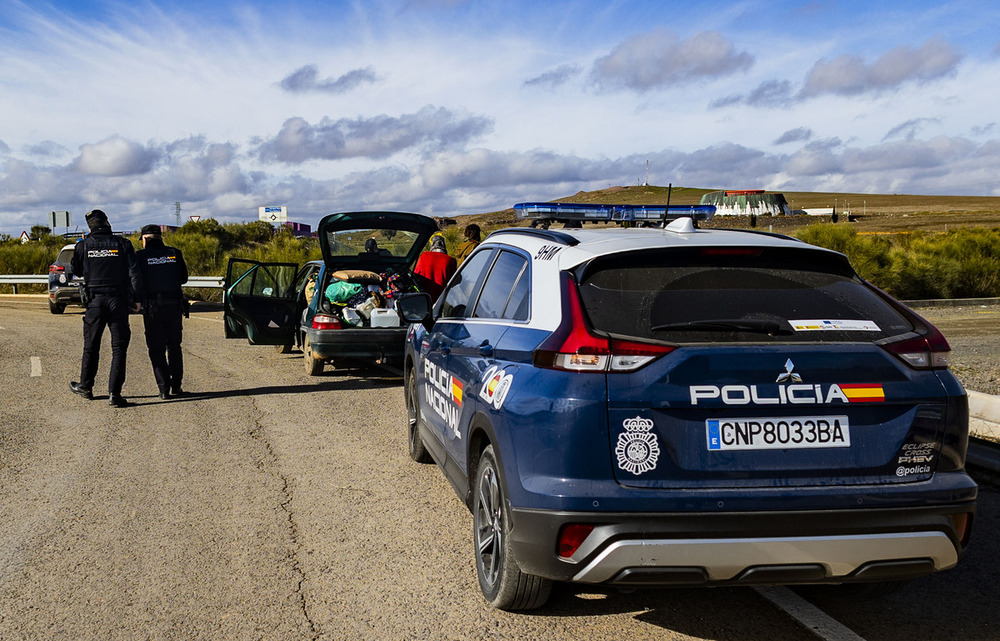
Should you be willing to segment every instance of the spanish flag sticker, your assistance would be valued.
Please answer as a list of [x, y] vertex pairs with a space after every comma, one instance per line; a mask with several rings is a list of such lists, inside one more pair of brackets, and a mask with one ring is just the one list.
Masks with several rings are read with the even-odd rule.
[[885, 402], [885, 397], [882, 384], [839, 384], [840, 388], [851, 403], [872, 402]]
[[458, 406], [462, 406], [463, 388], [463, 384], [456, 378], [452, 375], [452, 390], [453, 400]]

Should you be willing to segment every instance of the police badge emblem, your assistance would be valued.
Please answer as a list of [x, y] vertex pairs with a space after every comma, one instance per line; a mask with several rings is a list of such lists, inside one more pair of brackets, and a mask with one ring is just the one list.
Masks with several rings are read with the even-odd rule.
[[655, 434], [650, 433], [654, 425], [652, 420], [638, 416], [623, 421], [623, 427], [626, 431], [619, 434], [615, 452], [619, 467], [637, 476], [652, 470], [656, 467], [660, 453], [660, 448]]

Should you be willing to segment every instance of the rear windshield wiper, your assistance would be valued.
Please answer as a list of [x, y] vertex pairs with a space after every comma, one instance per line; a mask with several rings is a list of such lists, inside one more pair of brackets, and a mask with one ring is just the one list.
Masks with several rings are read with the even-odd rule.
[[653, 326], [651, 331], [734, 331], [771, 334], [784, 334], [791, 333], [791, 329], [786, 329], [780, 322], [772, 320], [734, 319], [715, 319], [709, 320], [670, 323]]

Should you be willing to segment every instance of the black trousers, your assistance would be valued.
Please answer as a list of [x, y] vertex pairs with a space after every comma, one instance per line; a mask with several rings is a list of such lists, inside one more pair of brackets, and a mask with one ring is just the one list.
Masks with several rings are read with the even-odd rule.
[[92, 390], [99, 364], [101, 343], [104, 331], [106, 327], [110, 330], [112, 357], [109, 379], [109, 394], [121, 394], [126, 375], [126, 359], [131, 336], [129, 321], [129, 304], [127, 299], [112, 295], [96, 294], [88, 303], [83, 317], [84, 329], [84, 345], [81, 366], [80, 387]]
[[181, 347], [182, 335], [182, 319], [183, 313], [180, 301], [164, 301], [143, 308], [143, 317], [146, 345], [158, 388], [162, 391], [181, 388], [183, 375], [183, 360]]

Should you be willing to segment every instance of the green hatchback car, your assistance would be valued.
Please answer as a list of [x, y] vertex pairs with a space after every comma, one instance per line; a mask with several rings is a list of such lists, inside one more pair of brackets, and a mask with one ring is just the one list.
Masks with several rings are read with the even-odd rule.
[[336, 213], [322, 218], [318, 230], [323, 259], [300, 266], [293, 263], [268, 263], [233, 258], [228, 265], [224, 290], [225, 338], [246, 338], [251, 344], [274, 345], [282, 353], [298, 347], [303, 353], [306, 372], [313, 377], [322, 373], [327, 363], [335, 368], [374, 363], [398, 369], [402, 362], [406, 328], [395, 311], [395, 302], [401, 294], [424, 289], [411, 269], [438, 225], [432, 218], [416, 213], [375, 211]]

